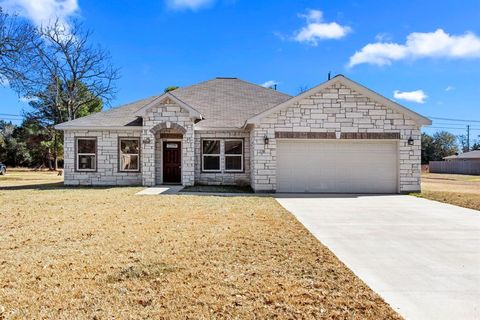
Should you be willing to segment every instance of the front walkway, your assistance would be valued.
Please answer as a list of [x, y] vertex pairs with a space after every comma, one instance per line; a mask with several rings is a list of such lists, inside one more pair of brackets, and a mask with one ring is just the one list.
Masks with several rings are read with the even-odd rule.
[[356, 196], [352, 195], [338, 196], [323, 195], [315, 197], [311, 195], [275, 195], [280, 204], [295, 215], [309, 230], [358, 276], [406, 319], [480, 319], [480, 212], [455, 206], [409, 196]]
[[167, 194], [171, 195], [174, 194], [178, 194], [184, 187], [180, 185], [158, 185], [160, 186], [150, 187], [145, 189], [135, 194], [138, 195], [154, 195]]

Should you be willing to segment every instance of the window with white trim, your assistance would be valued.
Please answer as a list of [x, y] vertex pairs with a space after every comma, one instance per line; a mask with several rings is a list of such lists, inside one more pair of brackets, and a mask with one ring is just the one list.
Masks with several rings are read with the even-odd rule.
[[139, 138], [119, 138], [119, 161], [120, 171], [124, 172], [139, 171], [140, 147], [140, 142]]
[[225, 140], [224, 143], [225, 170], [227, 172], [239, 172], [243, 171], [243, 140], [237, 140]]
[[[244, 162], [243, 139], [206, 139], [202, 141], [202, 172], [243, 172], [244, 168]], [[222, 169], [221, 163], [223, 163], [223, 167]]]
[[76, 160], [77, 167], [77, 171], [96, 171], [97, 143], [97, 138], [77, 138], [76, 142], [77, 162]]
[[220, 140], [202, 140], [202, 171], [209, 172], [220, 172], [220, 159], [221, 155]]

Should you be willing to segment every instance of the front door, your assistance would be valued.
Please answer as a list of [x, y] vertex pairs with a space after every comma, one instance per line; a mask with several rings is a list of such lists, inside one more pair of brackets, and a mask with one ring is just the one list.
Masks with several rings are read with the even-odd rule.
[[175, 142], [163, 142], [163, 183], [167, 183], [177, 184], [181, 183], [181, 142]]

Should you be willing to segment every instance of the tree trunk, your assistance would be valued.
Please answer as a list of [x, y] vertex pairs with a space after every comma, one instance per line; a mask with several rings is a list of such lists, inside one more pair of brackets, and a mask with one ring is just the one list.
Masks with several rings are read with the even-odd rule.
[[54, 168], [53, 168], [56, 172], [58, 168], [58, 154], [57, 149], [58, 151], [58, 145], [57, 134], [58, 133], [54, 132], [54, 149], [53, 153], [54, 163], [53, 162]]
[[51, 151], [49, 147], [47, 155], [48, 161], [48, 165], [50, 172], [52, 169], [52, 164]]

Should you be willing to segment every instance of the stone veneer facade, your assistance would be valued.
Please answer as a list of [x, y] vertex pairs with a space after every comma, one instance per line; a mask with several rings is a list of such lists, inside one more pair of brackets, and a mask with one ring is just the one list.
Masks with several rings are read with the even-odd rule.
[[[251, 185], [256, 192], [276, 191], [276, 137], [311, 139], [367, 139], [386, 138], [398, 141], [399, 149], [399, 192], [420, 191], [420, 126], [407, 116], [382, 105], [339, 83], [332, 86], [298, 102], [294, 105], [266, 116], [257, 124], [250, 127], [246, 130], [195, 130], [194, 120], [185, 109], [171, 101], [152, 107], [143, 117], [143, 127], [135, 130], [66, 130], [64, 143], [65, 165], [65, 185], [139, 185], [152, 186], [162, 182], [161, 148], [162, 134], [172, 134], [182, 141], [182, 184], [186, 186], [200, 184]], [[222, 173], [206, 173], [201, 171], [201, 141], [208, 138], [239, 138], [244, 140], [244, 173], [229, 173], [223, 172], [224, 165], [221, 161]], [[119, 172], [118, 167], [118, 137], [139, 137], [141, 141], [140, 172]], [[75, 137], [97, 137], [97, 172], [76, 172], [75, 167]], [[408, 145], [408, 140], [412, 136], [415, 145]], [[265, 144], [264, 139], [266, 135], [269, 139], [269, 144]]]
[[[195, 131], [195, 183], [201, 185], [237, 185], [241, 186], [250, 185], [250, 133], [247, 131]], [[216, 173], [206, 172], [202, 172], [201, 168], [202, 164], [202, 152], [201, 148], [203, 139], [218, 139], [222, 140], [229, 139], [243, 139], [244, 158], [243, 165], [244, 169], [243, 172], [224, 172], [225, 165], [223, 156], [220, 164], [221, 172]], [[224, 145], [222, 142], [221, 147], [221, 153], [223, 154]]]
[[[116, 131], [76, 130], [74, 131], [67, 130], [64, 134], [64, 181], [65, 185], [140, 185], [142, 182], [142, 172], [119, 172], [119, 146], [118, 148], [119, 138], [124, 138], [135, 137], [140, 138], [141, 134], [141, 130], [133, 131], [132, 130]], [[82, 137], [97, 138], [97, 168], [95, 172], [76, 171], [75, 168], [75, 145], [76, 139]]]
[[[420, 126], [414, 121], [403, 114], [386, 107], [339, 83], [336, 83], [330, 87], [302, 100], [291, 106], [267, 116], [252, 128], [250, 133], [251, 149], [251, 174], [252, 188], [258, 192], [268, 192], [276, 190], [276, 141], [275, 137], [277, 132], [316, 132], [333, 133], [340, 138], [342, 133], [344, 137], [349, 133], [399, 133], [399, 192], [420, 191], [420, 159], [421, 155], [420, 134]], [[412, 136], [415, 145], [408, 145], [408, 140]], [[266, 135], [269, 139], [269, 145], [264, 145], [264, 139]]]
[[165, 130], [171, 133], [170, 129], [178, 127], [177, 132], [182, 134], [182, 153], [181, 157], [182, 165], [182, 184], [185, 186], [192, 186], [194, 182], [194, 123], [189, 114], [186, 110], [171, 101], [167, 100], [164, 104], [153, 107], [143, 116], [143, 120], [142, 141], [149, 141], [142, 144], [142, 161], [143, 185], [148, 186], [153, 186], [157, 184], [162, 167], [157, 167], [158, 162], [155, 155], [158, 144], [155, 140], [158, 138], [157, 133]]

